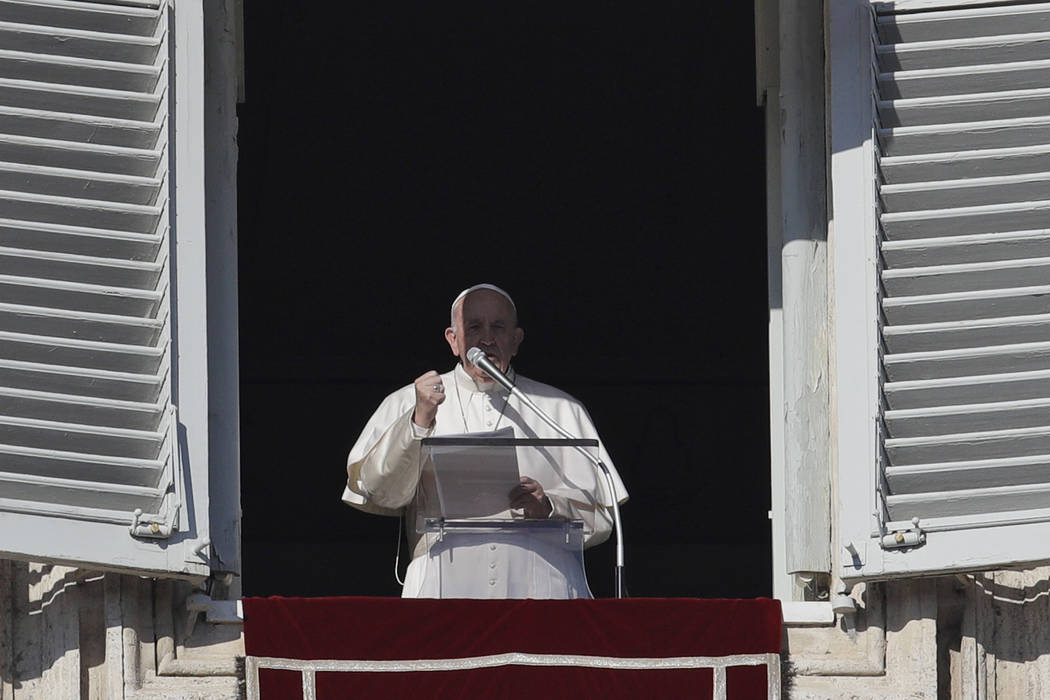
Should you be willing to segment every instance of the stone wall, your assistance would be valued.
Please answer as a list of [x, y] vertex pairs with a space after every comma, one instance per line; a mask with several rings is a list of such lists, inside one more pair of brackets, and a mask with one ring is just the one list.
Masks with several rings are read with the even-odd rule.
[[[47, 564], [0, 560], [0, 700], [69, 700], [158, 699], [174, 700], [239, 698], [241, 691], [237, 665], [244, 652], [241, 624], [215, 624], [207, 622], [203, 611], [186, 609], [187, 597], [202, 592], [185, 582], [97, 572]], [[211, 590], [212, 597], [221, 598], [224, 591]]]
[[858, 613], [850, 618], [839, 618], [833, 627], [788, 627], [785, 631], [785, 697], [793, 700], [895, 698], [919, 698], [933, 700], [1006, 700], [1050, 697], [1050, 567], [1023, 571], [1007, 571], [905, 580], [857, 586], [852, 593], [858, 604]]

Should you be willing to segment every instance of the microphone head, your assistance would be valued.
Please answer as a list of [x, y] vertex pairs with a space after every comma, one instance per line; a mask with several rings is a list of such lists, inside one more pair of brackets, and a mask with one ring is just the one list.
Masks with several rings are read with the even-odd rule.
[[486, 357], [485, 353], [478, 347], [474, 346], [469, 349], [466, 353], [466, 359], [476, 366], [478, 361]]

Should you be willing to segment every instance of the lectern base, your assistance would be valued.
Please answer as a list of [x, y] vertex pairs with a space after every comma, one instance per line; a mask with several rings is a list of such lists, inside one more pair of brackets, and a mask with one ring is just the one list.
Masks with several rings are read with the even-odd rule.
[[582, 524], [578, 522], [522, 521], [484, 523], [430, 520], [423, 535], [428, 541], [428, 556], [415, 559], [408, 568], [403, 597], [434, 598], [513, 599], [565, 599], [592, 598], [585, 575], [582, 552]]

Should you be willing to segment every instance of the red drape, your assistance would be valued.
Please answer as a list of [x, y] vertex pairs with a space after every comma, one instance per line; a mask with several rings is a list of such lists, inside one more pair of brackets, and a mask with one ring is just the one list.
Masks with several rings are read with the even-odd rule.
[[[781, 640], [781, 607], [776, 600], [616, 599], [556, 601], [546, 600], [408, 600], [388, 598], [245, 598], [244, 603], [246, 651], [251, 656], [302, 659], [400, 660], [462, 658], [512, 652], [627, 657], [717, 656], [779, 652]], [[586, 698], [711, 697], [711, 669], [658, 670], [622, 670], [569, 667], [504, 666], [485, 669], [419, 672], [317, 673], [318, 699], [335, 698]], [[727, 670], [728, 698], [764, 698], [766, 693], [766, 667], [740, 668]], [[298, 672], [263, 670], [261, 674], [262, 698], [301, 698]]]

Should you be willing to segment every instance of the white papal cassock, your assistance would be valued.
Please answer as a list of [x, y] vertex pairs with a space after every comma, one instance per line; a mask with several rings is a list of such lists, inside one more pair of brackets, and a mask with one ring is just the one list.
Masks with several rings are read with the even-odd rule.
[[[369, 513], [398, 516], [407, 508], [406, 518], [413, 558], [407, 570], [403, 597], [440, 597], [436, 560], [441, 546], [416, 532], [415, 493], [419, 484], [421, 440], [427, 437], [512, 429], [516, 438], [556, 438], [561, 437], [496, 382], [478, 384], [457, 364], [453, 371], [441, 375], [447, 398], [438, 408], [434, 427], [425, 431], [410, 420], [415, 406], [415, 385], [408, 385], [388, 396], [372, 416], [348, 456], [348, 483], [343, 495], [344, 502]], [[472, 545], [456, 547], [458, 576], [470, 575], [471, 598], [568, 598], [591, 597], [582, 566], [576, 558], [552, 552], [533, 551], [504, 535], [478, 535]], [[553, 506], [552, 518], [584, 521], [584, 547], [604, 542], [612, 531], [611, 498], [604, 480], [588, 465], [575, 464], [556, 481], [541, 474], [521, 474], [539, 480]], [[598, 439], [597, 432], [582, 403], [562, 391], [510, 371], [514, 385], [571, 434], [583, 439]], [[627, 501], [627, 491], [600, 441], [598, 456], [611, 471], [619, 503]]]

